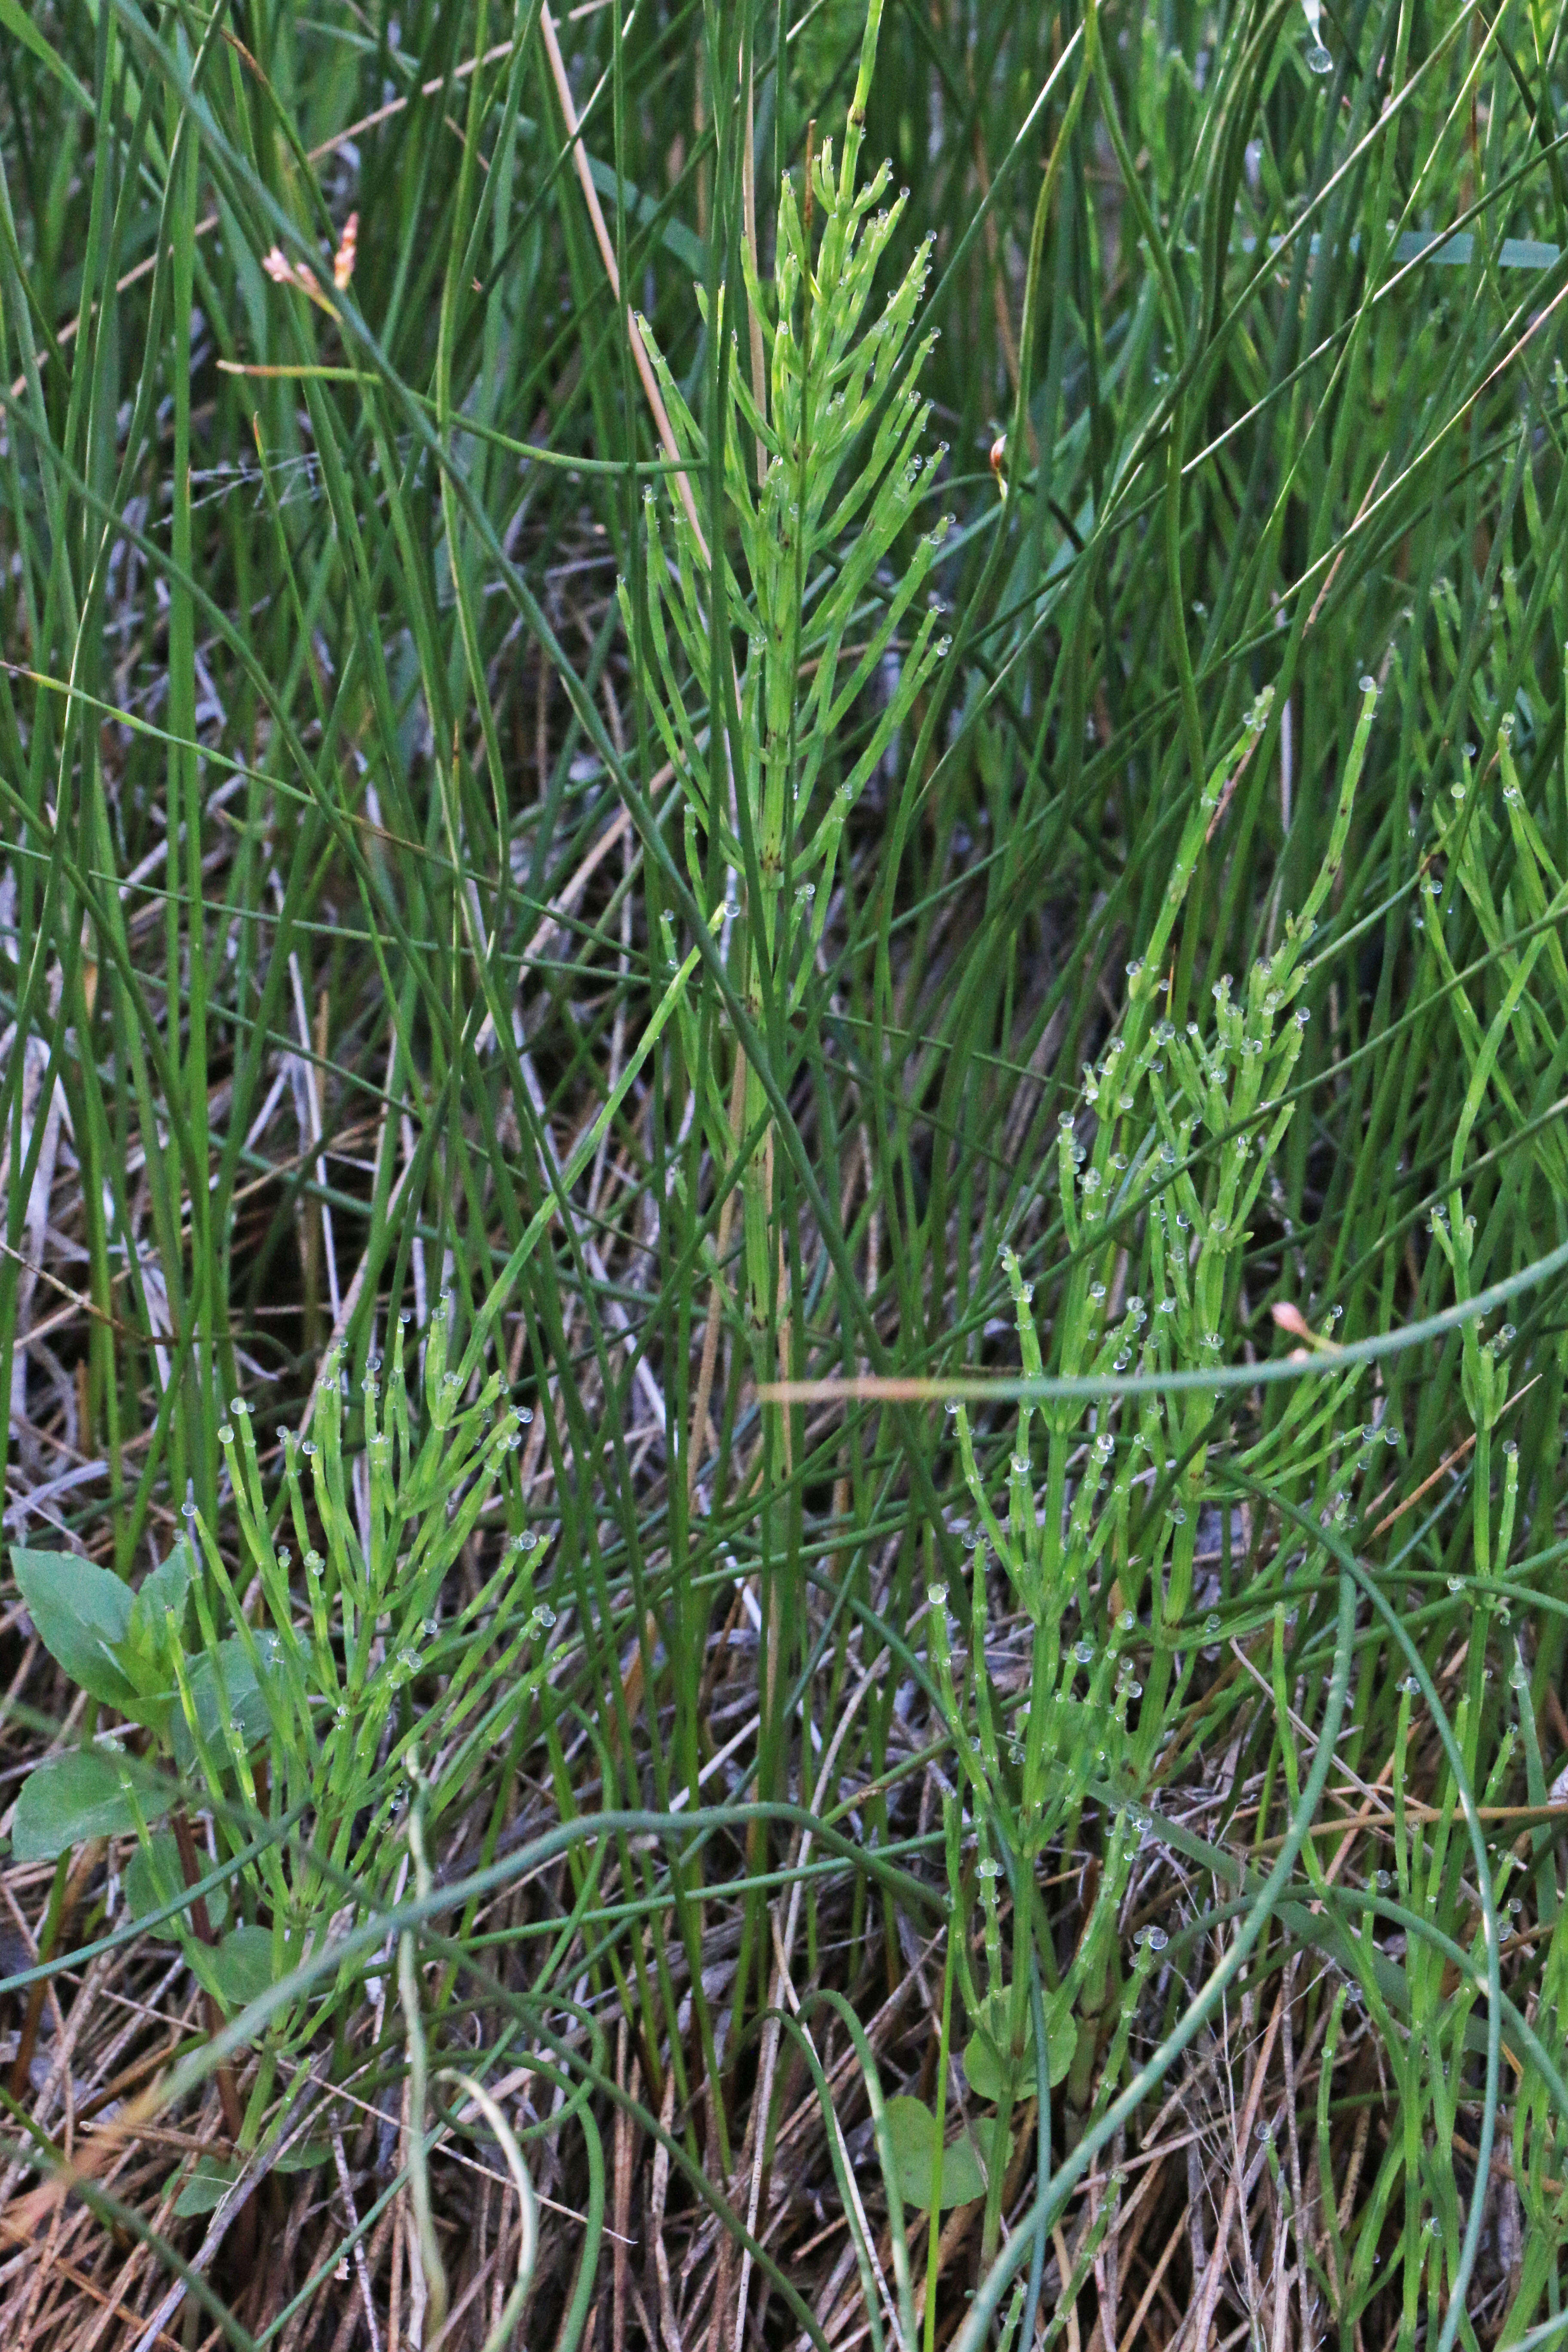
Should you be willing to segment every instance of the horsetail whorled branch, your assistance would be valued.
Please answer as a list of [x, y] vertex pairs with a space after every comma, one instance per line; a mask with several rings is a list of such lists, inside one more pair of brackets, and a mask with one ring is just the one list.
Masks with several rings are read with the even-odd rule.
[[[869, 322], [873, 285], [907, 199], [880, 209], [889, 167], [858, 185], [859, 153], [882, 9], [876, 0], [868, 16], [856, 90], [837, 167], [830, 142], [807, 163], [803, 203], [787, 179], [780, 194], [773, 284], [763, 286], [745, 256], [745, 294], [769, 363], [755, 387], [746, 385], [732, 306], [721, 288], [719, 326], [732, 337], [722, 418], [724, 512], [710, 518], [706, 546], [680, 500], [649, 485], [644, 501], [648, 545], [647, 611], [636, 614], [625, 583], [619, 592], [628, 633], [647, 644], [652, 719], [685, 794], [685, 857], [696, 899], [711, 919], [729, 913], [726, 952], [740, 997], [761, 1029], [781, 1037], [804, 998], [826, 927], [845, 825], [947, 646], [925, 589], [948, 523], [910, 533], [929, 411], [915, 381], [935, 333], [912, 340], [930, 260], [929, 239]], [[746, 1331], [759, 1383], [792, 1367], [787, 1240], [775, 1180], [772, 1118], [761, 1077], [736, 1059], [730, 1106], [697, 1045], [700, 1008], [680, 1006], [689, 1068], [710, 1074], [698, 1113], [716, 1168], [731, 1167], [741, 1151]], [[710, 781], [710, 713], [692, 706], [712, 669], [714, 629], [744, 652], [733, 669], [737, 720], [725, 740], [728, 805], [716, 803]], [[649, 333], [644, 339], [689, 478], [702, 479], [708, 441]], [[763, 1432], [763, 1495], [773, 1494], [788, 1459], [788, 1426], [770, 1414]], [[852, 711], [874, 694], [881, 704], [842, 760], [838, 747]]]

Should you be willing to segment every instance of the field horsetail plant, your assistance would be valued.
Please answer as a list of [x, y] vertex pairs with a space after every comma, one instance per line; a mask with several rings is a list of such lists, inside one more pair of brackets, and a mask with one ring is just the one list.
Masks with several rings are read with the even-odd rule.
[[[39, 1766], [21, 1789], [12, 1851], [46, 1860], [96, 1836], [135, 1838], [126, 1885], [130, 1912], [179, 1944], [218, 2019], [236, 2016], [315, 1958], [316, 1979], [298, 1998], [272, 2003], [260, 2063], [237, 2138], [242, 2155], [268, 2120], [275, 2137], [292, 2103], [276, 2104], [281, 2081], [306, 2087], [294, 2057], [363, 1999], [364, 1965], [320, 1974], [326, 1942], [394, 1906], [408, 1876], [410, 1795], [428, 1832], [469, 1796], [475, 1769], [546, 1696], [553, 1611], [533, 1598], [543, 1534], [506, 1529], [492, 1570], [461, 1607], [447, 1599], [453, 1568], [479, 1528], [506, 1521], [505, 1474], [530, 1415], [502, 1405], [500, 1374], [469, 1389], [448, 1369], [446, 1298], [425, 1340], [423, 1412], [409, 1406], [403, 1323], [395, 1324], [384, 1391], [374, 1357], [362, 1382], [360, 1446], [345, 1445], [346, 1370], [337, 1355], [324, 1360], [309, 1436], [288, 1444], [281, 1512], [268, 1509], [246, 1401], [220, 1431], [239, 1540], [237, 1578], [195, 1504], [186, 1505], [187, 1531], [134, 1595], [111, 1573], [67, 1555], [17, 1551], [15, 1572], [41, 1639], [83, 1691], [144, 1728], [150, 1745], [132, 1758], [121, 1733]], [[238, 2160], [205, 2163], [183, 2193], [183, 2210], [204, 2210], [234, 2179]], [[192, 1811], [211, 1820], [214, 1844], [203, 1853], [192, 1837]]]
[[1568, 14], [1535, 0], [0, 0], [0, 2318], [2, 2352], [1565, 2352], [1568, 2269]]
[[[1205, 1649], [1250, 1625], [1249, 1611], [1221, 1617], [1199, 1599], [1194, 1562], [1249, 1482], [1270, 1499], [1310, 1500], [1316, 1440], [1341, 1425], [1359, 1373], [1297, 1391], [1268, 1435], [1233, 1456], [1217, 1499], [1205, 1471], [1223, 1396], [1196, 1380], [1163, 1394], [1160, 1376], [1218, 1369], [1253, 1213], [1292, 1118], [1291, 1082], [1302, 1047], [1306, 950], [1342, 857], [1376, 701], [1368, 679], [1324, 864], [1306, 901], [1239, 991], [1221, 979], [1209, 1021], [1172, 1022], [1173, 940], [1205, 840], [1264, 732], [1266, 696], [1192, 813], [1145, 955], [1126, 968], [1127, 1011], [1085, 1076], [1078, 1111], [1060, 1114], [1058, 1149], [1063, 1232], [1072, 1259], [1056, 1314], [1058, 1376], [1089, 1382], [1142, 1376], [1142, 1392], [1082, 1408], [1067, 1402], [1020, 1407], [1003, 1496], [988, 1492], [964, 1402], [949, 1405], [970, 1502], [970, 1649], [962, 1696], [948, 1630], [948, 1586], [928, 1591], [931, 1655], [981, 1843], [989, 1985], [978, 1992], [960, 1945], [957, 1975], [972, 2032], [964, 2060], [971, 2089], [998, 2105], [998, 2139], [990, 2153], [986, 2237], [994, 2247], [1014, 2100], [1034, 2087], [1037, 2068], [1031, 1968], [1044, 1966], [1042, 2051], [1049, 2086], [1065, 2084], [1067, 2132], [1075, 2141], [1120, 2088], [1121, 2065], [1105, 2063], [1107, 2039], [1122, 2013], [1112, 1982], [1127, 1881]], [[1048, 1852], [1089, 1843], [1094, 1895], [1069, 1966], [1059, 1976], [1026, 1891]], [[987, 1665], [988, 1583], [994, 1557], [1009, 1612], [1020, 1607], [1031, 1630], [1027, 1678], [1010, 1702], [993, 1686]], [[1046, 1373], [1030, 1283], [1013, 1247], [1001, 1245], [1026, 1381]], [[1003, 1976], [994, 1925], [999, 1848], [1014, 1890], [1011, 1985]], [[1037, 1484], [1035, 1422], [1044, 1422], [1044, 1487]], [[967, 1907], [952, 1845], [949, 1868], [955, 1907]], [[1142, 1943], [1151, 1959], [1167, 1937], [1152, 1925]]]
[[[763, 286], [746, 248], [745, 297], [763, 357], [749, 384], [737, 305], [722, 287], [714, 330], [730, 347], [721, 421], [723, 512], [708, 548], [683, 475], [666, 493], [645, 490], [647, 611], [639, 615], [623, 581], [619, 600], [628, 634], [651, 650], [651, 710], [683, 800], [685, 860], [692, 892], [710, 928], [722, 921], [731, 983], [752, 1019], [773, 1042], [787, 1038], [821, 952], [847, 823], [868, 783], [896, 745], [949, 642], [926, 584], [949, 521], [917, 530], [913, 520], [931, 411], [917, 381], [936, 333], [915, 331], [931, 257], [929, 238], [869, 319], [878, 271], [897, 234], [908, 191], [884, 208], [890, 166], [859, 184], [860, 154], [883, 9], [871, 0], [841, 155], [827, 142], [806, 161], [802, 194], [786, 177], [779, 199], [773, 284]], [[736, 1039], [729, 1087], [700, 1034], [700, 1014], [683, 997], [679, 1009], [689, 1069], [700, 1075], [697, 1113], [715, 1167], [738, 1176], [742, 1207], [743, 1320], [758, 1383], [798, 1370], [790, 1269], [799, 1246], [784, 1230], [770, 1101]], [[776, 1746], [784, 1625], [773, 1516], [789, 1484], [788, 1422], [774, 1413], [765, 1421], [760, 1469], [766, 1617], [763, 1748]], [[641, 331], [690, 478], [709, 470], [708, 443], [645, 323]], [[840, 753], [847, 719], [874, 680], [885, 688], [879, 714], [847, 768]], [[726, 718], [705, 737], [687, 710], [690, 679]]]

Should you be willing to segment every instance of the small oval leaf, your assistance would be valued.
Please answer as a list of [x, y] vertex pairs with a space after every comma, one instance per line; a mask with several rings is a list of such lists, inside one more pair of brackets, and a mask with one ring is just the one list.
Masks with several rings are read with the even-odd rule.
[[[964, 2074], [971, 2089], [978, 2098], [999, 2105], [1004, 2097], [1011, 2050], [1010, 1989], [1003, 1988], [988, 1995], [978, 2009], [975, 2031], [963, 2053]], [[1077, 2044], [1078, 2025], [1070, 2007], [1060, 2006], [1059, 1995], [1047, 2007], [1047, 2075], [1052, 2088], [1060, 2083], [1068, 2072]], [[1038, 2087], [1032, 2014], [1026, 2013], [1023, 2053], [1013, 2074], [1011, 2101], [1037, 2096]]]
[[[931, 2203], [936, 2147], [936, 2123], [932, 2112], [920, 2099], [900, 2095], [886, 2102], [885, 2116], [898, 2167], [900, 2186], [904, 2204], [912, 2210], [929, 2210]], [[962, 2136], [942, 2149], [941, 2210], [973, 2201], [985, 2194], [985, 2175], [977, 2148], [968, 2137]]]
[[237, 2176], [237, 2166], [230, 2159], [205, 2154], [197, 2158], [190, 2177], [182, 2189], [174, 2206], [176, 2217], [184, 2218], [208, 2213], [215, 2210]]
[[1032, 2007], [1025, 2010], [1023, 2050], [1015, 2067], [1010, 2063], [1012, 2041], [1011, 1989], [1003, 1986], [990, 1992], [981, 2003], [975, 2018], [975, 2030], [963, 2053], [964, 2073], [970, 2087], [977, 2098], [994, 2103], [1002, 2102], [1008, 2074], [1013, 2074], [1011, 2095], [1014, 2099], [1031, 2095], [1036, 2084], [1035, 2044]]
[[210, 1958], [221, 1998], [233, 2011], [241, 2011], [269, 1990], [274, 1981], [271, 1930], [256, 1926], [243, 1926], [233, 1930], [211, 1949]]

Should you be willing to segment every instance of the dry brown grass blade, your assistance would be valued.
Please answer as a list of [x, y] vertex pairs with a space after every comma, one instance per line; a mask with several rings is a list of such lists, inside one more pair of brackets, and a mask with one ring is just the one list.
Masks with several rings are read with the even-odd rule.
[[25, 2244], [33, 2243], [50, 2215], [61, 2208], [74, 2190], [97, 2182], [145, 2124], [154, 2122], [163, 2105], [163, 2077], [160, 2077], [117, 2116], [91, 2135], [80, 2150], [69, 2158], [58, 2153], [52, 2162], [48, 2175], [38, 2186], [0, 2210], [0, 2237]]
[[[1260, 2049], [1252, 2066], [1241, 2115], [1237, 2126], [1214, 2243], [1202, 2282], [1196, 2289], [1192, 2314], [1192, 2342], [1197, 2352], [1205, 2352], [1209, 2328], [1224, 2282], [1231, 2225], [1242, 2190], [1248, 2147], [1274, 2049], [1283, 2020], [1284, 1990], [1280, 1990]], [[1173, 2344], [1169, 2352], [1178, 2352]]]

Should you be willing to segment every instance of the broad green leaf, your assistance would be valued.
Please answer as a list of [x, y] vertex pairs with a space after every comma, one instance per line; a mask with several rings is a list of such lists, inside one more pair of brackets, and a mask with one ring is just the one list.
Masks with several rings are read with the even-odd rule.
[[[175, 1837], [170, 1832], [160, 1832], [153, 1837], [149, 1847], [140, 1845], [126, 1867], [123, 1885], [127, 1906], [132, 1916], [139, 1919], [163, 1908], [184, 1890], [186, 1884]], [[208, 1923], [215, 1931], [221, 1929], [228, 1916], [228, 1892], [220, 1885], [209, 1890], [205, 1897]], [[177, 1941], [180, 1920], [173, 1916], [159, 1922], [148, 1931], [161, 1939]], [[192, 1924], [187, 1910], [183, 1922], [188, 1929]]]
[[138, 1693], [113, 1653], [127, 1636], [133, 1606], [132, 1589], [110, 1571], [69, 1554], [42, 1552], [13, 1547], [12, 1560], [16, 1583], [41, 1641], [73, 1682], [90, 1696], [127, 1715], [136, 1715]]
[[209, 2213], [216, 2208], [237, 2177], [238, 2167], [235, 2159], [204, 2154], [197, 2158], [191, 2175], [179, 2195], [174, 2209], [176, 2217], [186, 2218]]
[[[998, 2104], [1004, 2097], [1011, 2043], [1009, 1989], [1003, 1988], [988, 1995], [981, 2005], [974, 2032], [963, 2055], [968, 2085], [978, 2098]], [[1055, 2003], [1047, 2006], [1047, 2036], [1048, 2082], [1053, 2087], [1066, 2077], [1076, 2045], [1077, 2027], [1070, 2008], [1058, 2009]], [[1033, 2017], [1026, 2011], [1024, 2049], [1016, 2068], [1011, 2095], [1014, 2100], [1033, 2096], [1037, 2087]]]
[[1065, 2079], [1070, 2068], [1078, 2042], [1079, 2026], [1070, 2008], [1062, 2008], [1047, 2016], [1047, 2073], [1049, 2085], [1054, 2088]]
[[[25, 1782], [18, 1798], [12, 1831], [12, 1853], [19, 1861], [50, 1860], [91, 1838], [133, 1833], [137, 1827], [136, 1812], [121, 1780], [124, 1759], [102, 1749], [71, 1750], [42, 1765]], [[144, 1777], [138, 1790], [144, 1818], [158, 1818], [165, 1808], [157, 1802], [156, 1784]]]
[[[193, 1569], [191, 1555], [184, 1537], [177, 1541], [168, 1559], [147, 1576], [135, 1597], [128, 1630], [128, 1641], [137, 1651], [153, 1659], [163, 1659], [166, 1643], [166, 1612], [174, 1611], [176, 1632], [182, 1634]], [[167, 1674], [160, 1667], [164, 1682]]]
[[[963, 2069], [970, 2088], [978, 2098], [997, 2104], [1002, 2100], [1008, 2073], [1011, 2041], [1011, 1990], [1003, 1987], [985, 1996], [975, 2019], [975, 2030], [963, 2053]], [[1024, 2046], [1016, 2064], [1012, 2096], [1026, 2095], [1035, 2074], [1035, 2038], [1032, 2014], [1026, 2009], [1024, 2023]]]
[[[898, 2096], [886, 2103], [886, 2118], [899, 2169], [900, 2186], [905, 2205], [915, 2211], [931, 2210], [936, 2150], [936, 2120], [931, 2109], [913, 2096]], [[973, 2201], [984, 2194], [986, 2183], [983, 2164], [973, 2142], [964, 2135], [944, 2147], [942, 2152], [941, 2210]]]
[[116, 1660], [137, 1693], [134, 1714], [161, 1738], [167, 1737], [170, 1717], [179, 1700], [168, 1660], [168, 1615], [173, 1611], [176, 1639], [182, 1641], [193, 1563], [187, 1543], [181, 1538], [167, 1559], [147, 1576], [134, 1599], [126, 1637], [116, 1648]]
[[[219, 1674], [231, 1717], [247, 1750], [268, 1737], [270, 1722], [266, 1696], [258, 1680], [247, 1645], [238, 1635], [219, 1643], [216, 1653], [195, 1658], [190, 1671], [191, 1694], [202, 1740], [217, 1764], [227, 1764], [228, 1753], [219, 1695]], [[197, 1762], [197, 1749], [182, 1706], [172, 1714], [171, 1733], [175, 1760], [183, 1773], [190, 1771]], [[277, 1636], [262, 1633], [254, 1637], [265, 1673], [275, 1663], [279, 1646]]]
[[274, 1982], [271, 1930], [255, 1925], [236, 1927], [210, 1950], [210, 1960], [220, 1995], [227, 2007], [237, 2011], [265, 1993]]
[[[186, 2218], [214, 2211], [238, 2175], [237, 2159], [205, 2153], [199, 2157], [174, 2207], [177, 2217]], [[320, 2140], [298, 2143], [275, 2160], [273, 2169], [281, 2174], [311, 2171], [331, 2159], [330, 2145]]]

